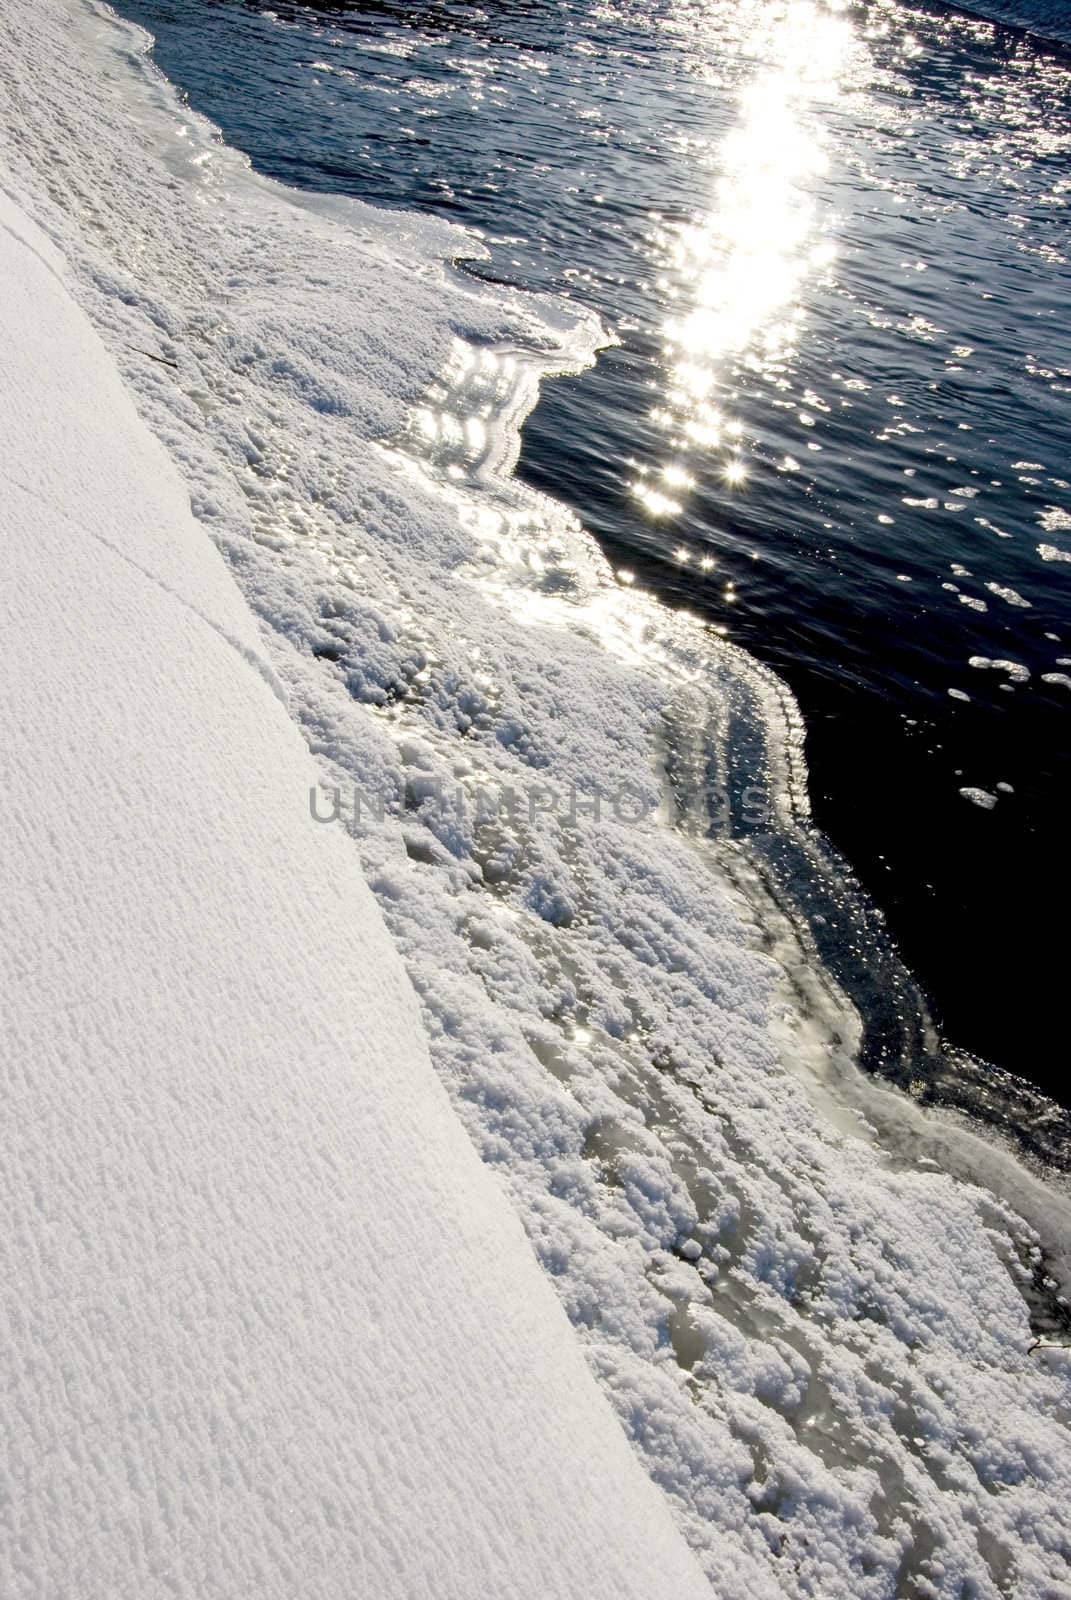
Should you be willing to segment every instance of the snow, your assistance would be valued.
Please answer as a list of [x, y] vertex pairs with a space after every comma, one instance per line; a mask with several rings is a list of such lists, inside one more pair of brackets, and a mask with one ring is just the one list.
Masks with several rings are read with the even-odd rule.
[[[146, 64], [143, 37], [92, 5], [7, 0], [0, 21], [3, 216], [37, 251], [4, 236], [26, 305], [4, 301], [3, 458], [24, 541], [4, 709], [18, 730], [14, 799], [24, 875], [4, 956], [23, 971], [10, 1119], [27, 1144], [5, 1171], [14, 1202], [5, 1287], [17, 1364], [4, 1594], [102, 1593], [178, 1593], [689, 1596], [1069, 1596], [1071, 1368], [1057, 1332], [1071, 1236], [1067, 1188], [1021, 1163], [991, 1134], [860, 1076], [850, 1055], [858, 1020], [764, 888], [762, 847], [782, 828], [805, 840], [805, 777], [795, 710], [775, 680], [612, 573], [574, 518], [511, 479], [519, 427], [544, 372], [588, 360], [599, 333], [579, 309], [476, 282], [449, 263], [480, 244], [436, 222], [288, 192], [253, 175]], [[718, 811], [739, 807], [757, 846], [709, 836]], [[124, 378], [122, 386], [67, 300], [67, 284]]]
[[5, 1596], [457, 1596], [701, 1596], [708, 1588], [585, 1367], [566, 1320], [497, 1184], [479, 1161], [432, 1070], [413, 992], [342, 832], [317, 828], [297, 802], [313, 771], [247, 607], [190, 509], [177, 473], [138, 417], [107, 354], [68, 294], [59, 254], [6, 196], [0, 198], [0, 448], [3, 478], [4, 935], [0, 945], [5, 997], [3, 1322], [7, 1367], [0, 1588]]

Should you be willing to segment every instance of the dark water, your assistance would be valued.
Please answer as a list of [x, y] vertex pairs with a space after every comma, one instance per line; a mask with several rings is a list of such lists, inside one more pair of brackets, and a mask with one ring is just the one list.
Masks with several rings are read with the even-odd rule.
[[633, 580], [690, 607], [772, 666], [792, 685], [805, 716], [815, 818], [857, 869], [954, 1042], [1033, 1080], [1066, 1104], [1061, 992], [1067, 955], [1068, 710], [1071, 706], [1071, 279], [1071, 55], [941, 9], [679, 0], [643, 5], [574, 3], [269, 5], [231, 0], [123, 0], [118, 9], [156, 34], [159, 65], [259, 168], [293, 184], [438, 212], [485, 231], [488, 276], [571, 294], [598, 309], [619, 341], [588, 374], [551, 383], [526, 429], [520, 474], [571, 505]]

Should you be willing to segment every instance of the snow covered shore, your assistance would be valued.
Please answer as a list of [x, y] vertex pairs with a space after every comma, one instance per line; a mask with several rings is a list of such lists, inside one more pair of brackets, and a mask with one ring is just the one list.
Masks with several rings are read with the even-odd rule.
[[[6, 1408], [5, 1594], [124, 1593], [457, 1595], [695, 1593], [689, 1546], [719, 1596], [1068, 1595], [1071, 1379], [1065, 1356], [1030, 1352], [1033, 1322], [1059, 1311], [1040, 1251], [1071, 1240], [1065, 1196], [965, 1129], [861, 1081], [850, 1060], [851, 1016], [774, 916], [748, 861], [680, 825], [658, 773], [674, 729], [687, 728], [696, 771], [721, 770], [740, 725], [767, 747], [773, 805], [800, 804], [790, 707], [693, 623], [620, 586], [572, 518], [508, 479], [517, 426], [540, 370], [585, 359], [595, 335], [580, 313], [464, 279], [448, 258], [473, 244], [420, 219], [294, 197], [252, 175], [146, 64], [143, 37], [80, 0], [8, 0], [0, 17], [5, 276], [2, 399], [5, 534], [15, 586], [4, 647], [5, 740], [18, 832], [3, 951], [20, 1007], [7, 1050], [9, 1216], [4, 1294], [15, 1380]], [[314, 773], [322, 793], [392, 795], [383, 816], [321, 826], [308, 815]], [[630, 794], [625, 814], [550, 806], [571, 788]], [[364, 888], [362, 870], [420, 999], [420, 1017]], [[126, 380], [124, 389], [68, 297], [73, 293]], [[512, 813], [480, 799], [509, 789], [525, 797]]]
[[3, 1301], [5, 1365], [0, 1587], [5, 1596], [435, 1596], [699, 1596], [707, 1587], [594, 1383], [506, 1200], [475, 1154], [431, 1069], [415, 998], [346, 840], [291, 803], [292, 785], [313, 770], [244, 602], [189, 507], [175, 469], [137, 416], [106, 352], [69, 295], [60, 255], [6, 197], [0, 197], [0, 532], [3, 542], [4, 1012]]

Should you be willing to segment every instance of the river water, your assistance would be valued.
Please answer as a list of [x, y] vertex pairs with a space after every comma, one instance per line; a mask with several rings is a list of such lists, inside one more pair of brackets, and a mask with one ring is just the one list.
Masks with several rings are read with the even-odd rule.
[[482, 231], [489, 254], [473, 272], [575, 297], [602, 316], [608, 344], [592, 370], [550, 382], [525, 429], [520, 476], [572, 506], [608, 551], [621, 578], [689, 609], [780, 673], [802, 707], [814, 817], [860, 878], [952, 1042], [1069, 1100], [1062, 1067], [1071, 665], [1071, 343], [1067, 213], [1071, 192], [1071, 55], [1027, 35], [937, 7], [677, 0], [641, 5], [577, 3], [271, 5], [200, 0], [122, 0], [119, 10], [154, 33], [158, 64], [259, 168], [292, 184], [440, 214]]

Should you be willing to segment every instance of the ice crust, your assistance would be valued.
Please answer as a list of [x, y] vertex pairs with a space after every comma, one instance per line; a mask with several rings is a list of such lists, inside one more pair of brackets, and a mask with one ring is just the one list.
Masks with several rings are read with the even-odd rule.
[[[696, 1587], [665, 1508], [719, 1596], [1071, 1596], [1071, 1374], [1063, 1351], [1032, 1350], [1031, 1307], [1056, 1304], [1039, 1246], [1067, 1244], [1067, 1200], [969, 1132], [857, 1079], [850, 1012], [772, 912], [747, 855], [687, 826], [659, 774], [668, 729], [687, 727], [706, 777], [750, 729], [765, 750], [773, 806], [803, 807], [797, 736], [786, 696], [693, 623], [620, 586], [571, 517], [507, 477], [540, 372], [586, 360], [599, 334], [578, 310], [478, 283], [449, 264], [479, 243], [425, 219], [291, 194], [251, 174], [148, 66], [144, 37], [93, 6], [9, 0], [0, 18], [1, 177], [22, 280], [62, 299], [68, 279], [225, 560], [210, 563], [155, 449], [136, 431], [113, 379], [106, 405], [70, 381], [47, 387], [66, 408], [49, 450], [5, 451], [10, 522], [35, 529], [16, 613], [25, 652], [4, 693], [33, 761], [15, 768], [29, 870], [48, 875], [14, 902], [25, 995], [11, 1079], [27, 1153], [11, 1168], [19, 1208], [5, 1290], [17, 1362], [5, 1593], [54, 1594], [77, 1549], [86, 1593], [149, 1592], [182, 1542], [179, 1593], [680, 1594]], [[414, 988], [437, 1077], [494, 1183], [469, 1159], [427, 1072], [409, 992], [358, 881], [363, 870]], [[640, 822], [561, 801], [627, 787]], [[55, 480], [78, 502], [71, 522], [42, 516]], [[12, 340], [58, 313], [44, 302], [11, 319]], [[338, 789], [347, 823], [310, 820], [310, 783], [324, 811]], [[581, 1381], [570, 1338], [617, 1415], [615, 1424]], [[657, 1494], [614, 1451], [626, 1436]], [[503, 1192], [545, 1272], [537, 1283]], [[548, 1282], [573, 1326], [568, 1336], [547, 1310]], [[6, 426], [28, 428], [5, 379]]]

